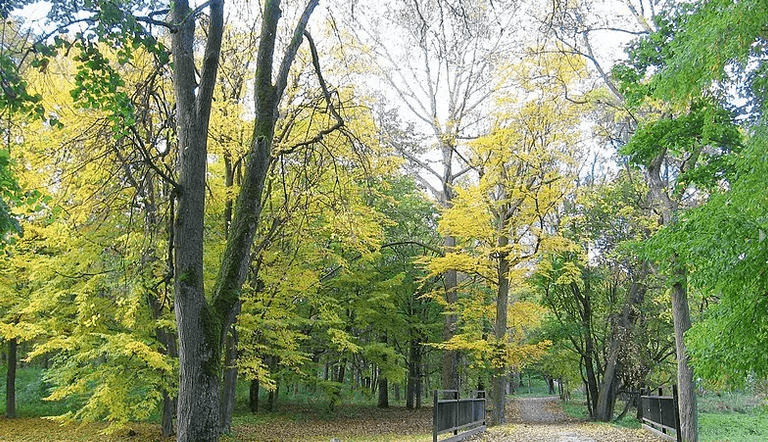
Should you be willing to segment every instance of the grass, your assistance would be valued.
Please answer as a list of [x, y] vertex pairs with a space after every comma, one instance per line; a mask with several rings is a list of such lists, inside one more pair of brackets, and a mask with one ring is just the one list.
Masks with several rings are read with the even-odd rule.
[[[699, 442], [762, 442], [768, 440], [768, 409], [763, 401], [757, 395], [735, 392], [719, 394], [709, 393], [698, 396], [699, 422]], [[588, 414], [584, 394], [574, 393], [572, 401], [563, 404], [563, 408], [569, 416], [579, 419], [588, 419]], [[621, 421], [613, 422], [612, 425], [630, 428], [639, 428], [640, 424], [636, 421], [634, 411], [632, 408]], [[623, 402], [618, 402], [616, 406], [617, 413], [623, 408]]]
[[765, 401], [753, 394], [746, 394], [738, 392], [716, 394], [712, 393], [701, 395], [698, 399], [700, 438], [700, 442], [755, 442], [768, 440], [768, 410]]

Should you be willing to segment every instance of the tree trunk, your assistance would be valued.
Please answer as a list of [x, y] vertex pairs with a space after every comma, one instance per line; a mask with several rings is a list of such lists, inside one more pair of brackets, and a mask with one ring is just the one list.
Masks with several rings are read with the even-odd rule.
[[195, 21], [187, 0], [177, 0], [173, 8], [172, 21], [178, 24], [178, 31], [172, 34], [172, 47], [174, 59], [174, 86], [176, 98], [179, 147], [179, 186], [177, 190], [178, 205], [174, 233], [174, 248], [176, 252], [175, 273], [175, 310], [179, 340], [179, 357], [178, 442], [218, 441], [219, 429], [221, 318], [207, 305], [203, 280], [203, 226], [205, 214], [205, 202], [207, 151], [207, 132], [223, 28], [223, 0], [215, 0], [210, 3], [210, 17], [207, 42], [199, 84], [194, 59]]
[[388, 383], [387, 379], [383, 376], [379, 376], [378, 385], [378, 399], [377, 408], [388, 408], [389, 406]]
[[[442, 388], [446, 390], [460, 390], [459, 370], [460, 360], [460, 353], [455, 350], [443, 350], [442, 365]], [[458, 299], [457, 287], [458, 283], [458, 274], [456, 270], [447, 270], [444, 276], [445, 296], [445, 300], [449, 309], [453, 309]], [[450, 312], [445, 315], [443, 333], [443, 339], [445, 343], [452, 338], [456, 332], [458, 317], [455, 312]], [[444, 241], [446, 252], [450, 251], [455, 245], [455, 238], [451, 237], [446, 237]]]
[[236, 397], [236, 390], [238, 370], [236, 366], [237, 354], [237, 334], [234, 326], [231, 326], [226, 341], [224, 375], [224, 380], [222, 394], [221, 417], [221, 431], [228, 434], [231, 430], [232, 418], [234, 412]]
[[595, 419], [595, 414], [597, 402], [597, 382], [594, 367], [594, 363], [591, 355], [593, 350], [590, 337], [590, 344], [585, 345], [588, 353], [583, 357], [587, 377], [585, 381], [586, 385], [587, 400], [589, 413], [591, 418]]
[[212, 297], [212, 305], [207, 304], [203, 283], [203, 229], [208, 126], [223, 31], [223, 0], [211, 0], [206, 47], [201, 70], [197, 70], [194, 62], [195, 18], [187, 0], [176, 0], [172, 9], [172, 20], [178, 28], [172, 35], [172, 45], [179, 145], [179, 185], [175, 192], [178, 199], [174, 244], [176, 253], [175, 274], [175, 309], [179, 339], [179, 362], [180, 374], [178, 411], [179, 421], [178, 442], [216, 441], [219, 436], [221, 356], [225, 333], [234, 322], [240, 291], [250, 264], [250, 251], [259, 220], [264, 182], [271, 160], [271, 148], [279, 101], [286, 86], [290, 68], [303, 38], [303, 32], [318, 0], [308, 0], [272, 85], [274, 49], [280, 12], [280, 0], [268, 0], [264, 4], [255, 78], [255, 117], [253, 143], [247, 157], [248, 162]]
[[345, 379], [345, 375], [347, 363], [347, 359], [343, 358], [340, 363], [339, 366], [337, 373], [336, 381], [340, 384], [343, 384]]
[[408, 366], [408, 376], [406, 388], [406, 409], [413, 409], [415, 405], [414, 402], [415, 401], [418, 379], [418, 367], [420, 363], [420, 358], [417, 340], [413, 338], [410, 343]]
[[250, 382], [249, 393], [249, 408], [252, 413], [257, 413], [259, 406], [259, 381], [253, 378]]
[[678, 266], [676, 273], [677, 281], [673, 286], [672, 295], [672, 301], [678, 369], [677, 377], [678, 381], [678, 399], [682, 442], [698, 442], [698, 432], [697, 405], [692, 368], [689, 363], [687, 350], [684, 341], [684, 335], [691, 326], [690, 316], [686, 286], [686, 271], [682, 266]]
[[[171, 437], [175, 432], [174, 420], [177, 410], [177, 399], [174, 395], [175, 391], [163, 391], [163, 401], [161, 421], [161, 432], [164, 437]], [[178, 358], [178, 352], [176, 338], [176, 334], [166, 329], [162, 328], [156, 331], [156, 335], [158, 340], [163, 346], [165, 350], [165, 354], [174, 358]], [[160, 309], [155, 311], [159, 318]], [[156, 302], [157, 307], [160, 303]]]
[[[683, 442], [698, 442], [698, 424], [694, 381], [692, 369], [689, 364], [687, 351], [683, 336], [691, 326], [690, 314], [687, 296], [687, 271], [675, 255], [672, 265], [672, 278], [674, 278], [671, 293], [675, 334], [676, 352], [678, 367], [677, 377], [678, 381], [679, 405], [681, 432]], [[662, 224], [666, 226], [672, 225], [679, 205], [666, 191], [666, 182], [661, 177], [661, 169], [667, 152], [663, 148], [660, 153], [650, 161], [647, 167], [649, 186], [651, 197], [661, 212]]]
[[[606, 358], [606, 362], [596, 410], [596, 419], [607, 423], [612, 419], [617, 393], [616, 385], [619, 381], [616, 376], [616, 371], [620, 349], [621, 334], [627, 332], [633, 328], [638, 316], [634, 314], [635, 307], [639, 306], [644, 302], [645, 294], [645, 287], [640, 280], [636, 280], [632, 283], [621, 315], [614, 326]], [[644, 278], [647, 272], [647, 266], [643, 264], [639, 273], [639, 278]]]
[[268, 411], [272, 412], [275, 411], [275, 406], [277, 390], [277, 386], [274, 390], [269, 390], [267, 400], [267, 407]]
[[5, 416], [8, 418], [16, 418], [16, 398], [15, 387], [17, 363], [17, 354], [18, 342], [16, 338], [13, 338], [8, 341], [7, 363], [8, 367], [6, 377], [6, 409]]
[[497, 271], [499, 284], [497, 292], [495, 328], [494, 333], [498, 354], [494, 359], [495, 365], [492, 380], [492, 386], [493, 392], [492, 397], [494, 405], [492, 419], [493, 425], [500, 425], [505, 423], [505, 406], [507, 377], [506, 372], [506, 349], [508, 345], [507, 326], [507, 314], [509, 298], [509, 263], [506, 248], [509, 242], [508, 237], [502, 234], [498, 239], [498, 246], [500, 250]]

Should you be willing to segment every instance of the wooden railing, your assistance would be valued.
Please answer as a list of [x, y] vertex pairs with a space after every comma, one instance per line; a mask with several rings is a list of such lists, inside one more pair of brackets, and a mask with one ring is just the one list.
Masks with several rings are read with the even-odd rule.
[[[672, 386], [672, 396], [664, 396], [662, 388], [658, 389], [658, 396], [652, 396], [649, 391], [645, 392], [641, 391], [641, 420], [643, 428], [652, 433], [667, 440], [675, 442], [681, 442], [680, 421], [679, 415], [677, 386]], [[674, 431], [674, 436], [667, 432], [670, 431]]]
[[484, 391], [476, 391], [473, 398], [460, 399], [458, 390], [434, 390], [433, 429], [433, 442], [437, 442], [440, 434], [452, 432], [452, 436], [440, 442], [455, 442], [485, 430], [486, 426], [486, 399]]

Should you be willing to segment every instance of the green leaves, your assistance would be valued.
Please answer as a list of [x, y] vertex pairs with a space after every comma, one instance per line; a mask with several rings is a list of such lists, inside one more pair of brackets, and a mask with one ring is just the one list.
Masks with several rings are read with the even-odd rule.
[[679, 187], [695, 184], [705, 188], [712, 188], [733, 173], [733, 168], [729, 154], [740, 151], [742, 142], [742, 136], [738, 126], [733, 123], [730, 114], [719, 105], [705, 101], [698, 101], [693, 104], [688, 112], [680, 116], [649, 121], [641, 125], [626, 145], [619, 149], [619, 153], [628, 156], [633, 164], [646, 166], [660, 154], [666, 154], [679, 159], [683, 162], [677, 181]]

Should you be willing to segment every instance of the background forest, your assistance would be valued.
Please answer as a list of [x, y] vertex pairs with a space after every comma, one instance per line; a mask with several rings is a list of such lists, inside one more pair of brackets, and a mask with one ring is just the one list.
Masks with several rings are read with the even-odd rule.
[[581, 0], [573, 2], [428, 0], [365, 2], [316, 1], [208, 2], [10, 0], [0, 4], [0, 327], [7, 418], [28, 412], [16, 389], [18, 372], [66, 419], [108, 421], [117, 429], [127, 422], [156, 420], [180, 441], [215, 440], [232, 428], [233, 414], [275, 409], [282, 400], [307, 400], [332, 410], [345, 403], [401, 404], [411, 410], [430, 403], [433, 389], [489, 390], [495, 423], [503, 423], [506, 396], [515, 392], [522, 373], [538, 373], [565, 398], [583, 393], [589, 418], [607, 422], [625, 413], [640, 388], [679, 385], [683, 439], [698, 441], [697, 395], [742, 388], [765, 398], [768, 338], [768, 210], [765, 108], [768, 83], [766, 57], [768, 10], [762, 1]]

